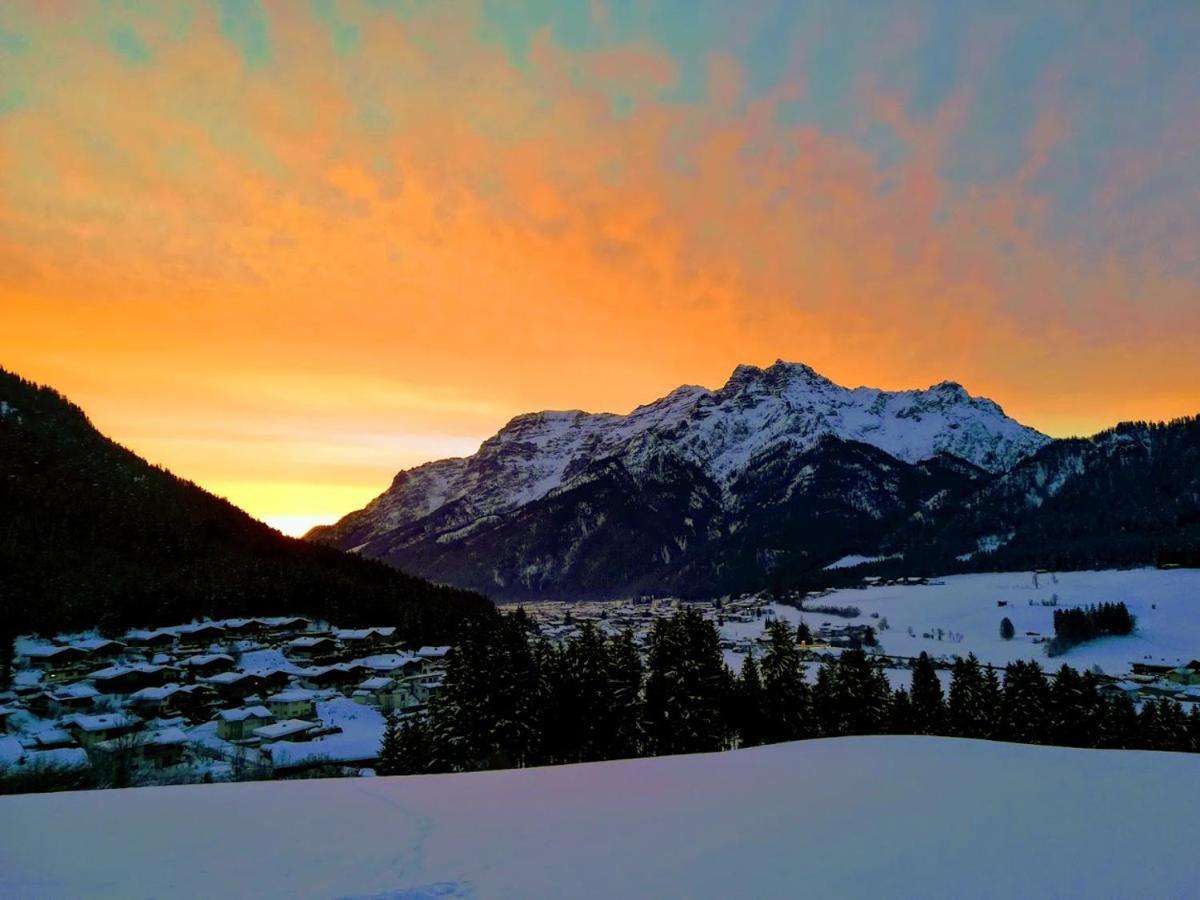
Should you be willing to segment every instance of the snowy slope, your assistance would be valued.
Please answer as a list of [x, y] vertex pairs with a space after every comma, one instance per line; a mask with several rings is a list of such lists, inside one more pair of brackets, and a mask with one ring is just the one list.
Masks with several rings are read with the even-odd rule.
[[617, 897], [1194, 897], [1195, 857], [1190, 821], [1200, 801], [1200, 759], [1190, 755], [1078, 750], [916, 737], [881, 737], [812, 741], [729, 753], [466, 775], [194, 786], [0, 798], [0, 895], [19, 897], [457, 897], [500, 898]]
[[[912, 657], [923, 651], [934, 657], [975, 654], [982, 662], [1002, 666], [1017, 660], [1036, 660], [1045, 668], [1056, 668], [1065, 663], [1081, 671], [1096, 666], [1115, 677], [1128, 673], [1132, 662], [1181, 665], [1200, 657], [1200, 617], [1196, 603], [1200, 597], [1200, 570], [1136, 570], [1058, 573], [1053, 577], [1042, 574], [1035, 588], [1032, 573], [987, 573], [947, 577], [932, 585], [888, 586], [834, 591], [814, 603], [858, 607], [859, 617], [842, 618], [816, 613], [801, 613], [792, 607], [776, 605], [774, 610], [793, 624], [802, 618], [815, 631], [822, 623], [879, 625], [885, 618], [890, 628], [879, 632], [880, 649], [887, 654]], [[1077, 646], [1051, 659], [1028, 632], [1052, 637], [1054, 607], [1040, 605], [1058, 596], [1058, 609], [1121, 600], [1138, 619], [1135, 635], [1102, 639]], [[761, 623], [727, 623], [722, 630], [727, 638], [756, 637], [761, 631]], [[1016, 638], [1006, 641], [999, 636], [1000, 621], [1007, 616], [1015, 624]], [[935, 637], [940, 627], [944, 638]], [[732, 659], [737, 668], [742, 659]]]
[[705, 472], [719, 484], [728, 485], [754, 459], [783, 443], [805, 450], [827, 435], [868, 444], [910, 464], [947, 452], [990, 472], [1004, 471], [1048, 442], [1047, 437], [1008, 418], [994, 401], [970, 396], [960, 385], [948, 381], [924, 390], [889, 392], [867, 387], [849, 389], [837, 385], [802, 364], [778, 362], [766, 369], [740, 365], [719, 391], [687, 385], [626, 415], [572, 411], [550, 411], [520, 415], [484, 443], [473, 457], [436, 461], [399, 473], [390, 489], [361, 511], [326, 529], [315, 529], [313, 535], [331, 542], [351, 531], [364, 539], [399, 527], [463, 500], [462, 522], [504, 513], [567, 485], [595, 459], [617, 456], [631, 472], [641, 470], [654, 455], [668, 449]]

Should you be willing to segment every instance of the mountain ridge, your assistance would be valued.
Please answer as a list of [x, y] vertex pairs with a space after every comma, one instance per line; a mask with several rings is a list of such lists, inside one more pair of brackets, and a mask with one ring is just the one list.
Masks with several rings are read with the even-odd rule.
[[[436, 578], [507, 593], [515, 582], [537, 592], [555, 589], [542, 576], [555, 565], [522, 561], [537, 571], [521, 576], [513, 537], [504, 536], [506, 524], [535, 508], [590, 540], [603, 510], [581, 499], [590, 483], [618, 507], [663, 489], [678, 501], [642, 511], [669, 532], [649, 557], [644, 546], [632, 554], [649, 567], [654, 555], [672, 554], [670, 543], [705, 543], [719, 559], [755, 530], [749, 497], [770, 498], [774, 486], [762, 483], [762, 466], [775, 462], [779, 478], [801, 479], [813, 475], [779, 462], [814, 455], [813, 466], [824, 466], [822, 477], [841, 486], [840, 499], [824, 495], [825, 484], [777, 485], [836, 518], [854, 522], [846, 541], [875, 531], [871, 524], [900, 513], [879, 486], [921, 483], [958, 494], [967, 482], [996, 474], [1049, 443], [1050, 438], [1007, 417], [994, 401], [970, 395], [959, 383], [945, 381], [924, 390], [895, 391], [840, 387], [805, 364], [779, 361], [767, 368], [739, 364], [724, 386], [714, 391], [687, 384], [624, 415], [573, 410], [527, 413], [514, 417], [471, 456], [436, 461], [399, 472], [388, 489], [361, 510], [308, 533], [310, 539], [410, 567]], [[663, 482], [666, 468], [697, 487], [697, 494], [688, 496]], [[814, 534], [801, 508], [781, 529]], [[464, 547], [467, 575], [446, 563], [455, 544]], [[645, 581], [629, 572], [613, 581], [614, 591]], [[925, 466], [939, 469], [931, 479], [900, 472]], [[689, 506], [712, 526], [699, 536]], [[562, 498], [572, 496], [578, 507], [572, 515], [563, 512]], [[914, 504], [931, 499], [907, 488], [902, 493]], [[491, 552], [502, 554], [489, 581], [486, 576]], [[953, 473], [949, 459], [960, 460], [973, 471]], [[489, 552], [480, 535], [493, 534], [496, 545]], [[846, 468], [852, 458], [862, 467], [857, 476]], [[855, 493], [856, 481], [872, 487], [862, 496]], [[777, 562], [783, 557], [770, 547], [761, 549]], [[685, 593], [690, 588], [673, 578], [667, 581]], [[561, 549], [562, 561], [582, 550]], [[539, 558], [549, 549], [523, 548]], [[631, 515], [626, 527], [641, 528]]]

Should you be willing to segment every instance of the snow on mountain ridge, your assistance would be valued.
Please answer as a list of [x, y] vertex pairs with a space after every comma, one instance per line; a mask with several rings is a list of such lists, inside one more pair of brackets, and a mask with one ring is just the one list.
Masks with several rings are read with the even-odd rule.
[[828, 436], [869, 444], [910, 464], [948, 453], [992, 472], [1003, 471], [1043, 446], [1049, 438], [1010, 419], [994, 401], [971, 396], [960, 384], [946, 381], [925, 389], [891, 392], [869, 387], [841, 388], [805, 364], [780, 361], [766, 368], [740, 364], [720, 390], [686, 385], [625, 415], [574, 410], [529, 413], [516, 416], [470, 457], [436, 461], [399, 473], [389, 490], [343, 523], [379, 534], [439, 513], [438, 529], [456, 529], [479, 517], [513, 511], [587, 475], [588, 468], [597, 460], [616, 457], [635, 476], [661, 454], [671, 453], [707, 472], [719, 485], [728, 486], [759, 456], [787, 443], [803, 451]]

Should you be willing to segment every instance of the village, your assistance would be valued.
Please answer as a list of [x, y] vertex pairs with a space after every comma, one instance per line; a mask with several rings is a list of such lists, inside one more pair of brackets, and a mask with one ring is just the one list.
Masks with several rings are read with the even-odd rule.
[[448, 646], [408, 648], [394, 627], [340, 629], [301, 617], [214, 620], [153, 630], [131, 631], [114, 640], [92, 634], [52, 640], [18, 639], [12, 686], [0, 695], [0, 769], [91, 765], [107, 782], [132, 784], [292, 776], [320, 767], [371, 768], [377, 760], [385, 713], [404, 717], [421, 714], [440, 685]]
[[[877, 604], [870, 601], [887, 589], [904, 588], [904, 597], [935, 596], [948, 582], [914, 577], [891, 579], [866, 578], [863, 589], [792, 593], [779, 597], [757, 594], [687, 602], [718, 626], [725, 661], [737, 673], [747, 655], [765, 651], [765, 623], [777, 616], [808, 628], [799, 648], [813, 678], [818, 665], [850, 648], [861, 649], [885, 670], [894, 688], [908, 687], [912, 666], [920, 652], [927, 652], [947, 688], [955, 659], [977, 652], [985, 667], [1002, 671], [1007, 660], [1037, 659], [1050, 679], [1061, 662], [1088, 669], [1098, 681], [1101, 694], [1126, 696], [1138, 703], [1165, 698], [1188, 704], [1200, 701], [1200, 646], [1195, 656], [1155, 657], [1140, 653], [1140, 642], [1111, 638], [1096, 664], [1085, 647], [1070, 659], [1054, 660], [1044, 652], [1053, 630], [1025, 629], [1013, 640], [999, 640], [989, 624], [988, 640], [983, 641], [974, 625], [1011, 615], [1021, 621], [1043, 614], [1046, 619], [1059, 604], [1052, 590], [1045, 598], [993, 599], [1004, 594], [994, 593], [976, 607], [985, 609], [964, 622], [957, 607], [942, 626], [930, 623], [930, 613], [920, 605], [896, 602], [895, 596]], [[608, 636], [630, 630], [636, 645], [645, 653], [656, 620], [672, 615], [683, 601], [669, 598], [640, 598], [621, 601], [554, 601], [500, 606], [505, 612], [522, 608], [541, 635], [553, 643], [566, 642], [588, 621]], [[961, 598], [961, 607], [971, 608], [976, 581], [992, 582], [997, 576], [949, 579], [953, 587], [967, 582], [972, 590]], [[1142, 621], [1150, 628], [1158, 609], [1168, 604], [1142, 604]], [[1025, 594], [1045, 589], [1033, 573]], [[1129, 651], [1123, 658], [1117, 649], [1123, 640]], [[910, 617], [925, 620], [915, 626], [906, 622]], [[1057, 576], [1050, 585], [1061, 590]]]

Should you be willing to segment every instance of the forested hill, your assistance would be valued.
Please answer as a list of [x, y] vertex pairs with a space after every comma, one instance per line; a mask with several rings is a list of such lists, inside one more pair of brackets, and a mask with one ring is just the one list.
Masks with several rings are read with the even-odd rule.
[[1192, 417], [1161, 424], [1129, 422], [1086, 439], [1056, 440], [991, 482], [959, 505], [939, 510], [936, 515], [916, 517], [895, 535], [885, 552], [903, 552], [905, 567], [932, 571], [1024, 569], [1028, 568], [1075, 569], [1156, 564], [1200, 565], [1200, 418]]
[[463, 619], [493, 615], [491, 601], [476, 593], [436, 585], [375, 562], [284, 536], [224, 500], [144, 460], [100, 434], [81, 410], [56, 392], [0, 369], [0, 612], [6, 630], [51, 632], [97, 626], [111, 629], [188, 621], [196, 617], [302, 614], [330, 619], [340, 624], [394, 624], [419, 641], [449, 639]]

